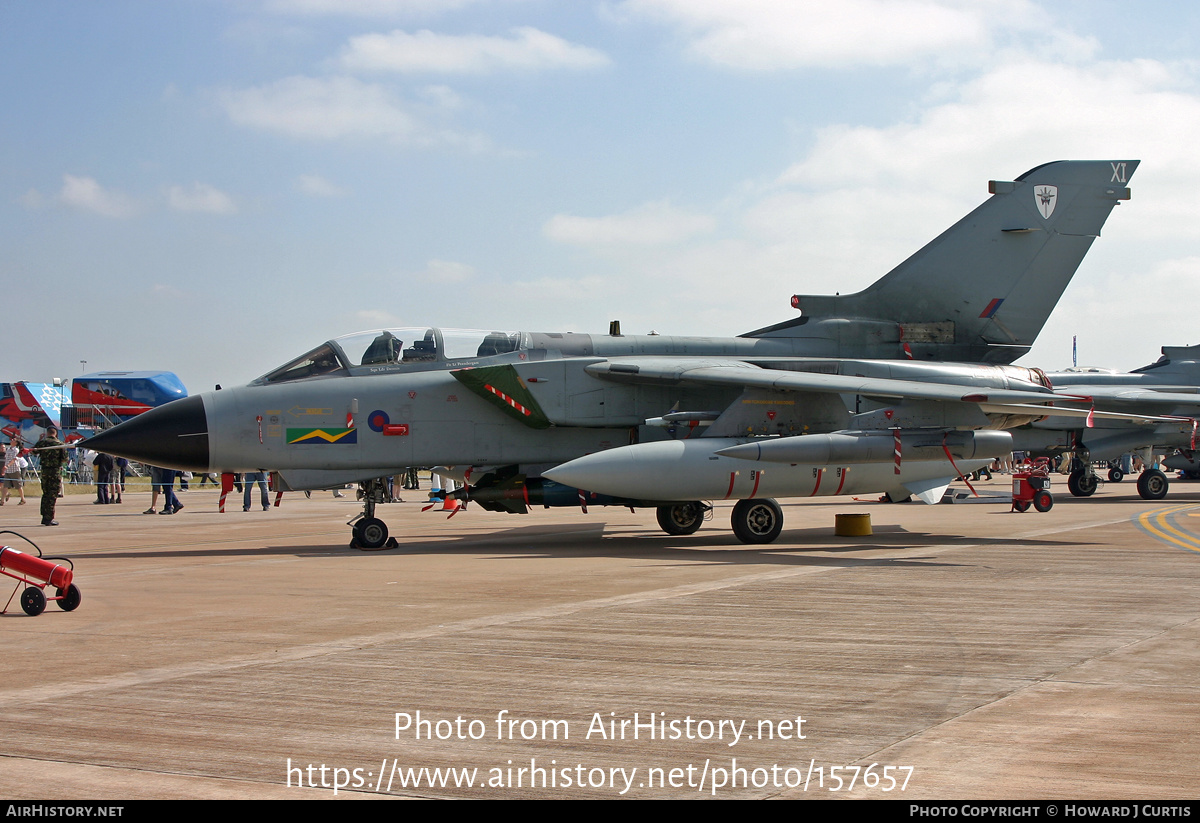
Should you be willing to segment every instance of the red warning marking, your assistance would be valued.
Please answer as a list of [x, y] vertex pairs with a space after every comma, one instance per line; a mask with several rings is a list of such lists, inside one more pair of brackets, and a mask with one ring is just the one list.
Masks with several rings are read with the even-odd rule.
[[531, 416], [532, 412], [509, 396], [489, 384], [485, 384], [485, 389], [492, 393], [515, 409], [519, 411], [526, 416]]
[[943, 450], [956, 474], [962, 478], [964, 482], [975, 497], [980, 497], [971, 484], [965, 473], [961, 472], [958, 468], [950, 451], [946, 442], [947, 435], [943, 433]]
[[894, 434], [894, 451], [895, 463], [894, 474], [901, 474], [901, 441], [899, 429], [897, 429]]
[[846, 479], [849, 469], [849, 467], [845, 467], [840, 470], [841, 478], [837, 489], [835, 492], [835, 496], [840, 495]]
[[729, 499], [732, 495], [737, 472], [730, 472], [730, 480], [728, 489], [724, 499]]
[[817, 477], [817, 481], [815, 487], [809, 496], [816, 496], [820, 488], [821, 482], [825, 469], [818, 469]]
[[755, 480], [754, 481], [754, 485], [751, 493], [750, 498], [754, 498], [756, 495], [762, 475], [765, 471], [763, 470], [753, 472]]
[[408, 424], [387, 424], [382, 427], [382, 434], [385, 436], [407, 436], [409, 433], [409, 428]]

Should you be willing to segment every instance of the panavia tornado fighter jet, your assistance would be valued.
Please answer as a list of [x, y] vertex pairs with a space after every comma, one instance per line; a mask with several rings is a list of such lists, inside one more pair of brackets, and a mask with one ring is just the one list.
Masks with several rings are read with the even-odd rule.
[[[1089, 427], [1079, 418], [1048, 416], [1012, 431], [1015, 449], [1038, 453], [1074, 452], [1075, 459], [1067, 486], [1074, 496], [1089, 497], [1097, 490], [1099, 481], [1092, 461], [1112, 461], [1127, 452], [1144, 451], [1145, 470], [1138, 477], [1137, 490], [1144, 499], [1162, 499], [1168, 493], [1168, 477], [1153, 465], [1149, 455], [1155, 448], [1178, 449], [1183, 453], [1169, 457], [1163, 464], [1173, 469], [1194, 468], [1198, 462], [1196, 420], [1200, 415], [1200, 346], [1181, 347], [1163, 346], [1161, 357], [1154, 363], [1127, 373], [1068, 372], [1048, 374], [1056, 390], [1082, 397], [1081, 401], [1067, 405], [1076, 408], [1086, 407], [1123, 413], [1128, 419], [1113, 418], [1096, 421]], [[1109, 480], [1118, 482], [1124, 477], [1120, 467], [1109, 471]]]
[[782, 513], [770, 496], [882, 493], [936, 500], [950, 480], [1012, 450], [1011, 436], [1001, 429], [1035, 418], [1042, 404], [1076, 398], [1054, 393], [1038, 371], [1005, 365], [1027, 351], [1115, 204], [1130, 197], [1126, 184], [1139, 161], [1068, 161], [1041, 165], [1010, 182], [991, 182], [989, 199], [870, 287], [854, 295], [793, 297], [803, 316], [731, 338], [577, 334], [454, 330], [423, 327], [376, 330], [333, 339], [244, 386], [178, 400], [93, 437], [88, 447], [157, 465], [200, 471], [273, 470], [283, 490], [317, 489], [358, 481], [365, 509], [353, 523], [354, 545], [371, 550], [388, 544], [388, 528], [374, 513], [385, 492], [379, 478], [412, 467], [444, 466], [468, 485], [453, 497], [494, 511], [525, 512], [532, 506], [589, 505], [653, 506], [665, 531], [682, 535], [698, 529], [712, 499], [735, 499], [734, 532], [745, 542], [770, 542], [782, 528]]

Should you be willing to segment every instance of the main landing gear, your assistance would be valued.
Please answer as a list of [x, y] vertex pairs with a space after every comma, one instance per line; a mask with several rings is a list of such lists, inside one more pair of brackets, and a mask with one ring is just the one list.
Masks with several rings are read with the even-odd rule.
[[742, 543], [763, 544], [772, 542], [781, 534], [783, 523], [783, 516], [781, 508], [775, 500], [767, 498], [742, 500], [735, 505], [732, 516], [733, 531]]
[[[773, 542], [781, 534], [783, 523], [782, 509], [775, 500], [764, 498], [738, 501], [733, 510], [731, 521], [734, 533], [741, 542], [751, 544], [763, 544]], [[713, 506], [698, 501], [660, 506], [656, 510], [658, 523], [665, 533], [675, 536], [683, 536], [695, 533], [712, 510]]]
[[1166, 496], [1169, 486], [1168, 478], [1163, 472], [1157, 469], [1147, 469], [1140, 474], [1137, 481], [1137, 489], [1141, 498], [1149, 500], [1160, 500]]
[[[1075, 497], [1089, 497], [1096, 492], [1100, 480], [1089, 463], [1077, 461], [1068, 479], [1068, 488]], [[1157, 469], [1148, 469], [1139, 474], [1136, 485], [1139, 495], [1146, 500], [1159, 500], [1165, 498], [1169, 487], [1169, 480], [1163, 472]], [[1108, 473], [1110, 482], [1119, 482], [1125, 477], [1120, 468], [1111, 468]]]
[[376, 478], [359, 483], [358, 498], [363, 501], [364, 512], [348, 523], [352, 526], [352, 539], [349, 547], [367, 551], [376, 551], [381, 549], [398, 547], [398, 542], [389, 536], [388, 527], [384, 521], [375, 517], [375, 505], [388, 501], [388, 490], [383, 479]]

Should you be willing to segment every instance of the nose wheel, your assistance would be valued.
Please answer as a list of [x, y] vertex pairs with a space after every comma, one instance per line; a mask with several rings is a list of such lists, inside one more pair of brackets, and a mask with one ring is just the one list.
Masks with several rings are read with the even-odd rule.
[[353, 525], [353, 545], [362, 550], [378, 550], [386, 547], [389, 533], [386, 523], [380, 519], [372, 517], [364, 517]]
[[364, 513], [351, 522], [353, 536], [349, 547], [365, 551], [376, 551], [382, 549], [399, 547], [395, 538], [390, 538], [388, 528], [384, 521], [374, 516], [376, 504], [386, 501], [387, 489], [381, 478], [361, 482], [358, 495], [363, 502]]
[[1078, 497], [1089, 497], [1097, 491], [1099, 482], [1098, 477], [1089, 467], [1071, 472], [1069, 476], [1067, 486], [1072, 495]]
[[712, 508], [699, 502], [692, 502], [658, 507], [656, 512], [659, 525], [668, 535], [681, 536], [693, 534], [700, 528], [704, 520], [705, 514]]

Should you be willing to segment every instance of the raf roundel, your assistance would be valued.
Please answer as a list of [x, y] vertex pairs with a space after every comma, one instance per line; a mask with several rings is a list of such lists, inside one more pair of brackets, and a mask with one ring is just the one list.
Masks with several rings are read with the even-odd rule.
[[386, 412], [382, 410], [374, 410], [369, 414], [367, 419], [368, 425], [371, 430], [379, 433], [383, 432], [385, 426], [390, 423], [390, 419]]

